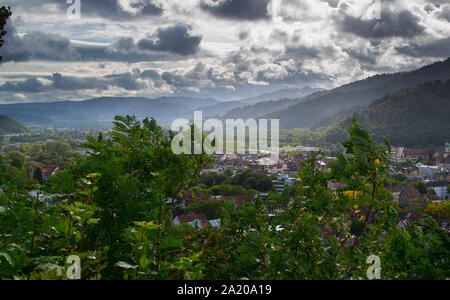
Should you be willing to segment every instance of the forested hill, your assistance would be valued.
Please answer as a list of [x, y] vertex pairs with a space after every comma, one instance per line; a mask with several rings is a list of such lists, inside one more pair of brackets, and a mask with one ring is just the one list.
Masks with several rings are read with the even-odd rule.
[[[246, 118], [265, 118], [280, 119], [280, 124], [283, 129], [301, 128], [310, 128], [315, 127], [319, 123], [323, 126], [329, 126], [333, 124], [336, 115], [342, 115], [342, 119], [354, 112], [356, 108], [367, 107], [376, 100], [388, 95], [394, 94], [403, 89], [410, 88], [414, 88], [419, 84], [440, 79], [445, 81], [450, 79], [450, 58], [445, 61], [435, 63], [414, 71], [389, 74], [383, 74], [371, 77], [364, 80], [354, 82], [332, 90], [314, 94], [296, 101], [291, 100], [281, 101], [267, 105], [261, 104], [254, 106], [250, 106], [227, 114], [226, 117], [233, 117], [233, 114]], [[325, 123], [324, 120], [331, 120]]]
[[5, 116], [0, 115], [0, 134], [9, 134], [20, 133], [24, 133], [28, 132], [28, 129], [24, 126], [18, 122], [9, 118]]
[[327, 132], [325, 139], [326, 142], [337, 143], [344, 141], [347, 136], [346, 130], [351, 123], [351, 119], [354, 118], [372, 134], [375, 139], [382, 140], [384, 136], [393, 144], [404, 144], [410, 147], [442, 146], [446, 142], [450, 141], [450, 80], [444, 82], [440, 81], [430, 82], [420, 85], [417, 88], [404, 90], [394, 95], [385, 97], [377, 101], [367, 109], [361, 113], [357, 113], [332, 127]]

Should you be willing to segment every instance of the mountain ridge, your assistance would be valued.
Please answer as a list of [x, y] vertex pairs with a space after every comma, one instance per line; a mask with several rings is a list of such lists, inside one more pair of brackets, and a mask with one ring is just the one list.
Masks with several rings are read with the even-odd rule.
[[344, 118], [353, 113], [356, 106], [361, 110], [367, 107], [379, 98], [396, 93], [402, 89], [407, 88], [413, 88], [420, 84], [430, 81], [439, 79], [444, 80], [450, 79], [450, 58], [443, 61], [436, 62], [415, 70], [395, 73], [374, 75], [365, 79], [349, 83], [334, 89], [315, 93], [300, 99], [292, 99], [282, 100], [275, 102], [264, 102], [227, 112], [223, 118], [250, 118], [279, 119], [281, 128], [285, 129], [302, 128], [313, 128], [319, 126], [327, 126], [331, 125], [330, 120], [337, 121], [332, 118], [339, 114]]

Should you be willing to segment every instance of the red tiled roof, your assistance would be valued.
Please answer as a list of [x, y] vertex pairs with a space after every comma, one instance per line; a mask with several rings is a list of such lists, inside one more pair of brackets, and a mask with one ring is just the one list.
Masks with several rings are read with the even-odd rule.
[[438, 187], [447, 186], [448, 184], [448, 182], [444, 181], [433, 181], [435, 182], [431, 182], [427, 183], [427, 187]]
[[436, 151], [433, 149], [407, 149], [405, 155], [409, 156], [416, 155], [429, 155], [434, 153]]
[[427, 194], [426, 196], [429, 200], [434, 201], [440, 200], [439, 199], [439, 197], [435, 194]]
[[413, 187], [408, 187], [403, 190], [402, 194], [407, 194], [405, 195], [409, 198], [416, 199], [421, 197], [419, 190]]
[[177, 217], [180, 222], [181, 223], [185, 223], [192, 222], [197, 219], [202, 221], [203, 222], [207, 222], [208, 220], [205, 214], [198, 214], [192, 213], [187, 215], [177, 216]]

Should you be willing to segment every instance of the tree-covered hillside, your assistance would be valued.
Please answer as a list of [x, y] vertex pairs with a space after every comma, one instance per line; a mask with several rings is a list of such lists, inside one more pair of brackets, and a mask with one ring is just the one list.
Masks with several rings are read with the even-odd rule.
[[0, 115], [0, 134], [24, 133], [28, 132], [28, 129], [24, 126], [16, 121], [9, 118], [5, 116]]
[[404, 89], [413, 88], [428, 81], [441, 80], [445, 81], [450, 79], [450, 58], [445, 61], [436, 63], [414, 71], [379, 75], [360, 81], [355, 82], [330, 91], [312, 95], [306, 98], [300, 103], [284, 108], [281, 105], [279, 110], [264, 116], [273, 119], [280, 119], [280, 126], [285, 129], [296, 128], [312, 128], [318, 123], [325, 119], [332, 118], [337, 114], [347, 111], [359, 106], [368, 106], [378, 99], [388, 95], [394, 94]]
[[338, 123], [329, 129], [325, 137], [326, 142], [335, 143], [342, 142], [347, 136], [346, 129], [351, 123], [351, 119], [354, 118], [363, 126], [379, 141], [385, 136], [392, 144], [404, 144], [411, 147], [442, 146], [446, 141], [450, 140], [450, 80], [445, 82], [438, 81], [426, 83], [418, 86], [417, 88], [404, 90], [394, 95], [385, 97], [377, 101], [366, 110]]
[[445, 81], [450, 79], [450, 58], [445, 61], [435, 63], [414, 71], [389, 74], [382, 74], [348, 84], [332, 90], [315, 93], [306, 97], [297, 99], [288, 99], [277, 101], [259, 103], [255, 105], [239, 108], [228, 112], [223, 118], [260, 118], [279, 119], [281, 128], [285, 129], [304, 128], [327, 127], [369, 106], [376, 100], [389, 95], [394, 94], [404, 89], [414, 88], [418, 85], [428, 81], [441, 80]]

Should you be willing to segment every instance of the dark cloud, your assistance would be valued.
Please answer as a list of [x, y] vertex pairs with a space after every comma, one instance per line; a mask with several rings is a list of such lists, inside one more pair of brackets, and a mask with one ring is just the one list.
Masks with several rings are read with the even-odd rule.
[[[117, 87], [131, 91], [141, 90], [146, 87], [143, 82], [138, 80], [139, 74], [126, 73], [110, 75], [98, 78], [90, 77], [82, 77], [64, 76], [59, 73], [55, 73], [51, 76], [37, 77], [30, 78], [22, 81], [7, 82], [0, 87], [0, 91], [16, 93], [40, 93], [52, 91], [58, 91], [75, 92], [85, 90], [107, 90], [111, 87]], [[43, 80], [50, 82], [47, 84], [43, 84]]]
[[[136, 9], [137, 13], [133, 14], [123, 9], [119, 0], [81, 0], [81, 16], [87, 16], [100, 17], [105, 19], [120, 20], [162, 15], [163, 9], [152, 0], [145, 0], [131, 4], [132, 9]], [[36, 9], [41, 9], [47, 5], [52, 5], [65, 14], [70, 5], [71, 4], [67, 4], [65, 0], [14, 0], [7, 3], [12, 6], [13, 11], [32, 11]]]
[[178, 24], [172, 27], [162, 28], [158, 29], [155, 35], [150, 38], [140, 40], [137, 45], [139, 49], [144, 50], [169, 52], [182, 55], [190, 55], [194, 54], [198, 51], [202, 38], [201, 36], [195, 36], [191, 34], [191, 26], [184, 24]]
[[170, 72], [167, 71], [162, 74], [162, 79], [167, 82], [167, 84], [178, 88], [187, 86], [185, 81], [183, 77], [181, 75]]
[[149, 69], [144, 71], [140, 74], [141, 78], [149, 78], [155, 81], [160, 80], [161, 80], [161, 76], [159, 72], [156, 70]]
[[429, 57], [438, 58], [445, 58], [450, 57], [450, 38], [433, 41], [427, 43], [421, 44], [412, 43], [407, 46], [401, 47], [397, 47], [396, 49], [398, 53], [409, 56], [419, 58]]
[[341, 30], [345, 32], [351, 33], [364, 38], [373, 39], [378, 39], [396, 37], [411, 38], [424, 33], [425, 28], [419, 24], [420, 18], [408, 11], [403, 11], [398, 13], [388, 10], [383, 10], [381, 16], [381, 20], [375, 19], [366, 20], [348, 15], [338, 22]]
[[71, 46], [71, 41], [60, 36], [39, 32], [34, 32], [26, 35], [22, 38], [18, 36], [14, 27], [9, 22], [5, 28], [8, 34], [4, 37], [5, 42], [4, 46], [0, 49], [0, 55], [4, 57], [2, 62], [13, 61], [19, 62], [23, 61], [27, 61], [33, 58], [44, 60], [72, 60], [77, 56], [75, 51]]
[[309, 58], [318, 58], [321, 52], [321, 50], [317, 48], [312, 47], [300, 46], [287, 46], [285, 50], [285, 53], [283, 57], [286, 58], [290, 57], [300, 59], [298, 60], [303, 60]]
[[109, 75], [104, 78], [109, 79], [111, 79], [110, 83], [112, 86], [116, 86], [130, 91], [135, 91], [144, 89], [146, 87], [141, 82], [137, 81], [137, 74], [125, 73], [123, 74], [113, 75]]
[[2, 63], [9, 62], [21, 62], [33, 60], [56, 61], [114, 61], [133, 62], [178, 59], [171, 54], [182, 55], [182, 56], [194, 54], [198, 51], [201, 40], [201, 36], [192, 36], [190, 33], [191, 27], [186, 25], [178, 25], [171, 27], [158, 30], [152, 39], [143, 39], [136, 44], [133, 38], [127, 37], [119, 38], [110, 45], [95, 45], [75, 43], [66, 38], [59, 35], [40, 32], [37, 31], [28, 33], [21, 38], [17, 33], [14, 27], [8, 23], [5, 29], [8, 33], [4, 39], [6, 44], [0, 49], [0, 56], [3, 56]]
[[35, 93], [42, 92], [44, 91], [44, 87], [43, 83], [36, 78], [31, 78], [21, 82], [6, 82], [4, 85], [0, 86], [0, 91], [18, 93]]
[[340, 0], [321, 0], [322, 2], [326, 2], [328, 3], [330, 7], [337, 8], [339, 5]]
[[359, 49], [343, 49], [344, 53], [345, 52], [351, 57], [363, 64], [375, 65], [377, 61], [377, 57], [375, 53], [373, 53]]
[[244, 40], [248, 38], [249, 36], [249, 32], [247, 31], [243, 31], [241, 32], [240, 32], [238, 36], [240, 40]]
[[53, 81], [52, 86], [53, 89], [58, 90], [71, 91], [84, 90], [95, 89], [104, 90], [108, 89], [108, 83], [102, 80], [95, 78], [82, 78], [62, 76], [60, 73], [54, 73], [52, 77], [48, 79]]
[[450, 22], [450, 5], [445, 5], [447, 6], [442, 7], [441, 11], [437, 14], [438, 17], [447, 21], [448, 22]]
[[232, 19], [253, 20], [269, 19], [268, 6], [271, 0], [202, 0], [201, 4], [201, 8], [206, 11], [218, 17]]

